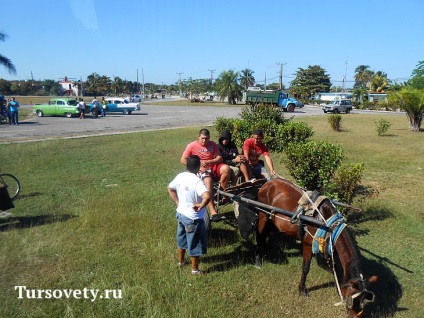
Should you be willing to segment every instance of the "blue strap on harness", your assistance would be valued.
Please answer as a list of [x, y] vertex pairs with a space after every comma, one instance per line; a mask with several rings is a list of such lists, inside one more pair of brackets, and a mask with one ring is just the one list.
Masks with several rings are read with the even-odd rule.
[[[331, 235], [331, 239], [327, 247], [327, 251], [328, 255], [332, 255], [332, 251], [337, 240], [340, 234], [343, 230], [346, 225], [344, 217], [341, 213], [337, 213], [333, 215], [325, 222], [327, 227], [331, 227], [333, 225], [337, 222], [336, 226], [332, 229]], [[317, 231], [314, 237], [312, 248], [313, 253], [316, 254], [320, 252], [319, 248], [320, 244], [319, 243], [319, 238], [326, 240], [325, 239], [328, 232], [325, 228], [321, 228], [317, 230]]]

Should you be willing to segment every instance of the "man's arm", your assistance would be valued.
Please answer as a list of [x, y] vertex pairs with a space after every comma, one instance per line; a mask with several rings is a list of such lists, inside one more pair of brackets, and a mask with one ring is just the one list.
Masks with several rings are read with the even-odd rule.
[[196, 212], [202, 209], [208, 205], [210, 201], [210, 193], [207, 191], [206, 191], [202, 193], [201, 198], [202, 196], [202, 201], [201, 203], [197, 203], [193, 205], [193, 208]]
[[273, 165], [273, 162], [270, 156], [269, 155], [265, 155], [267, 156], [264, 156], [268, 167], [269, 167], [270, 171], [270, 175], [274, 175], [275, 173]]
[[209, 160], [206, 160], [202, 161], [201, 165], [204, 166], [208, 166], [208, 165], [210, 166], [218, 164], [223, 162], [223, 159], [221, 155], [219, 155], [214, 158]]
[[171, 198], [178, 207], [179, 202], [177, 194], [175, 190], [168, 187], [168, 192]]
[[190, 144], [188, 144], [185, 149], [180, 160], [183, 165], [186, 166], [187, 164], [187, 160], [188, 156], [192, 155], [191, 154], [191, 151]]

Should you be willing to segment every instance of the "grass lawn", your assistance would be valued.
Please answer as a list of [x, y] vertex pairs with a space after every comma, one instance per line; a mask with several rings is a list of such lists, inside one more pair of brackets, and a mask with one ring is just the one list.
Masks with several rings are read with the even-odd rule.
[[[325, 271], [313, 263], [306, 285], [312, 289], [309, 298], [298, 297], [298, 287], [302, 261], [298, 245], [294, 242], [285, 242], [278, 234], [270, 238], [270, 249], [261, 271], [252, 267], [253, 252], [230, 224], [224, 222], [213, 225], [208, 253], [201, 261], [201, 268], [210, 272], [204, 277], [191, 276], [189, 267], [178, 270], [175, 237], [176, 224], [174, 206], [166, 191], [167, 183], [184, 168], [179, 162], [184, 146], [195, 138], [200, 127], [174, 130], [76, 139], [0, 145], [1, 171], [16, 175], [21, 182], [22, 192], [15, 202], [11, 218], [0, 219], [0, 317], [300, 317], [344, 317], [343, 309], [332, 305], [339, 301], [331, 273]], [[362, 184], [364, 188], [374, 189], [373, 195], [353, 203], [363, 209], [363, 213], [349, 216], [349, 223], [355, 235], [361, 252], [364, 272], [368, 275], [379, 275], [379, 281], [371, 288], [376, 294], [376, 302], [362, 317], [424, 317], [424, 303], [421, 292], [424, 281], [423, 258], [424, 214], [422, 208], [424, 165], [423, 133], [409, 132], [407, 118], [400, 116], [343, 114], [342, 132], [331, 131], [325, 115], [301, 118], [313, 127], [315, 140], [325, 140], [342, 145], [348, 162], [364, 162], [366, 169]], [[90, 293], [86, 299], [62, 295], [61, 299], [28, 299], [38, 295], [23, 293], [23, 300], [14, 286], [24, 286], [32, 290], [55, 290], [56, 296], [64, 290], [100, 290], [96, 301]], [[283, 154], [272, 154], [278, 174], [288, 176]], [[393, 125], [385, 135], [377, 136], [375, 122], [382, 117]], [[223, 211], [230, 218], [233, 212], [229, 206]], [[212, 130], [213, 140], [217, 140], [216, 132]], [[109, 295], [103, 290], [114, 290]]]

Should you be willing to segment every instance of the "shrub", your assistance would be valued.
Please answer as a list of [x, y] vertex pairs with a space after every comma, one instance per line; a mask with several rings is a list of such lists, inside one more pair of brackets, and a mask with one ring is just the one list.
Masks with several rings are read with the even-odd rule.
[[317, 190], [324, 194], [327, 186], [344, 158], [342, 149], [340, 146], [325, 142], [308, 141], [303, 143], [290, 143], [286, 148], [285, 153], [287, 158], [285, 163], [290, 173], [301, 186], [309, 190]]
[[310, 126], [304, 122], [296, 122], [289, 121], [283, 125], [279, 125], [277, 128], [276, 133], [274, 137], [275, 144], [274, 151], [282, 152], [290, 143], [306, 142], [313, 136], [314, 132]]
[[384, 119], [381, 119], [377, 122], [375, 122], [376, 126], [376, 130], [379, 136], [387, 132], [391, 126], [391, 123], [388, 121]]
[[340, 131], [341, 129], [341, 124], [342, 116], [339, 114], [331, 114], [328, 118], [328, 123], [329, 123], [331, 128], [335, 131]]
[[241, 119], [228, 119], [220, 117], [215, 121], [214, 125], [217, 131], [220, 133], [225, 129], [231, 130], [233, 136], [233, 140], [239, 148], [243, 145], [244, 140], [251, 136], [252, 131], [256, 129], [262, 129], [264, 133], [264, 139], [263, 141], [267, 146], [270, 151], [280, 151], [284, 148], [282, 144], [284, 141], [281, 137], [280, 126], [283, 126], [291, 120], [284, 119], [284, 113], [282, 109], [278, 107], [272, 107], [264, 105], [255, 105], [251, 106], [247, 106], [243, 108], [240, 114]]
[[357, 163], [355, 164], [345, 165], [341, 165], [337, 171], [335, 176], [332, 181], [328, 185], [326, 191], [326, 195], [331, 196], [332, 198], [351, 205], [356, 189], [360, 183], [363, 175], [364, 169], [364, 163]]
[[231, 118], [217, 117], [214, 123], [214, 126], [217, 131], [219, 135], [225, 130], [233, 131], [235, 118]]

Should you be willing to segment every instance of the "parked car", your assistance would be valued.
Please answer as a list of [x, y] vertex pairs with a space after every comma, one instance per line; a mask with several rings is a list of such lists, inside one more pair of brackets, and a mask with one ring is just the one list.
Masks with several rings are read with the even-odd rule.
[[325, 105], [323, 109], [324, 113], [330, 112], [334, 113], [338, 113], [343, 112], [350, 113], [353, 107], [351, 101], [347, 99], [344, 99], [340, 100], [336, 100], [327, 105]]
[[131, 95], [129, 99], [131, 103], [132, 102], [141, 102], [143, 101], [142, 96], [137, 94], [132, 94], [134, 95]]
[[56, 98], [51, 100], [46, 104], [35, 104], [33, 107], [33, 111], [38, 117], [42, 117], [46, 115], [59, 116], [65, 116], [69, 118], [73, 116], [80, 116], [80, 110], [78, 106], [78, 101], [73, 98]]
[[[136, 110], [140, 110], [140, 107], [138, 103], [133, 103], [128, 101], [128, 99], [117, 97], [107, 97], [109, 98], [105, 98], [107, 104], [106, 105], [106, 112], [120, 112], [126, 115], [128, 115], [132, 113], [132, 112]], [[94, 114], [94, 108], [92, 103], [90, 103], [89, 106], [90, 112]], [[100, 107], [102, 107], [101, 104]]]

